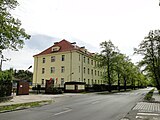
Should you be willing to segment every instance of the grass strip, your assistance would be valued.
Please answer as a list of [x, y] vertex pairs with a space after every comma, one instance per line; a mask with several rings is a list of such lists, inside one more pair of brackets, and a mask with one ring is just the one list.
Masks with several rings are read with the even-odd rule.
[[0, 106], [0, 112], [11, 111], [15, 110], [24, 109], [32, 107], [36, 107], [48, 104], [50, 104], [54, 101], [50, 100], [47, 100], [43, 101], [31, 102], [27, 103], [15, 104], [3, 106]]

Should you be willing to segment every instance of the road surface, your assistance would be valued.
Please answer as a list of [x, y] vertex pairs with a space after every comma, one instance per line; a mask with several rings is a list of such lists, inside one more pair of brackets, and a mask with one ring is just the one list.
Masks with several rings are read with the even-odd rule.
[[57, 98], [56, 98], [54, 103], [49, 105], [41, 106], [43, 107], [38, 107], [22, 110], [12, 112], [2, 113], [0, 115], [0, 120], [118, 120], [124, 117], [136, 104], [139, 100], [143, 98], [145, 93], [146, 94], [149, 90], [150, 89], [139, 89], [141, 90], [137, 90], [129, 92], [124, 92], [112, 94], [84, 94], [72, 96], [68, 96]]

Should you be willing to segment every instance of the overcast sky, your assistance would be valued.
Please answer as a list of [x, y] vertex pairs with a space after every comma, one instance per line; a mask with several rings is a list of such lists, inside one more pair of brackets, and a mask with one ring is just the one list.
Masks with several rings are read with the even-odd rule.
[[110, 40], [119, 48], [121, 52], [129, 56], [135, 62], [139, 61], [138, 57], [133, 55], [133, 48], [138, 46], [139, 44], [148, 33], [151, 30], [160, 29], [160, 11], [159, 0], [17, 0], [20, 4], [13, 13], [14, 16], [20, 19], [22, 23], [22, 27], [25, 28], [27, 33], [33, 35], [31, 40], [27, 41], [24, 48], [18, 52], [5, 51], [4, 56], [11, 59], [11, 61], [5, 62], [3, 64], [3, 69], [7, 69], [11, 67], [15, 69], [27, 69], [31, 65], [33, 65], [33, 55], [36, 54], [50, 46], [52, 46], [55, 41], [60, 41], [61, 39], [65, 39], [72, 42], [73, 41], [77, 42], [78, 45], [82, 46], [86, 46], [87, 49], [92, 52], [98, 52], [100, 47], [98, 46], [101, 42]]

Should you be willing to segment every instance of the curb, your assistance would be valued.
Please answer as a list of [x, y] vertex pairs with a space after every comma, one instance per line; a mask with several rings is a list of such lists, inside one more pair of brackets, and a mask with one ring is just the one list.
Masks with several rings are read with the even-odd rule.
[[[39, 107], [41, 107], [45, 105], [48, 105], [54, 102], [54, 100], [48, 100], [44, 101], [31, 102], [21, 103], [22, 104], [26, 104], [37, 103], [38, 102], [38, 105], [34, 106], [28, 106], [30, 105], [26, 106], [18, 106], [18, 107], [14, 109], [14, 108], [10, 110], [4, 110], [0, 111], [0, 113], [4, 113], [16, 111], [21, 110], [32, 108]], [[19, 105], [21, 104], [16, 104], [12, 105], [6, 105], [9, 107], [10, 106]], [[0, 107], [4, 107], [5, 106], [0, 106]]]

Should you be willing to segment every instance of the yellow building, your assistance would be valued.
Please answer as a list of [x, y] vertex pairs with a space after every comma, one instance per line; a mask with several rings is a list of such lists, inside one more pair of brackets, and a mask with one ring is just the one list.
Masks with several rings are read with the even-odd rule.
[[71, 43], [65, 40], [62, 40], [62, 41], [54, 43], [55, 44], [42, 52], [36, 55], [34, 55], [34, 64], [33, 85], [37, 85], [38, 84], [42, 86], [46, 86], [45, 85], [46, 80], [54, 79], [54, 82], [55, 86], [64, 87], [64, 83], [67, 82], [73, 81], [80, 82], [84, 82], [89, 85], [98, 84], [103, 84], [103, 82], [101, 78], [102, 72], [103, 71], [95, 66], [99, 63], [94, 59], [94, 53], [91, 53], [86, 50], [85, 47], [78, 47], [75, 42]]

